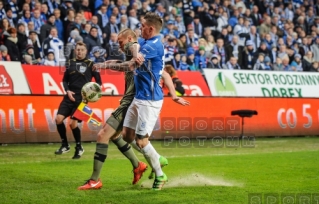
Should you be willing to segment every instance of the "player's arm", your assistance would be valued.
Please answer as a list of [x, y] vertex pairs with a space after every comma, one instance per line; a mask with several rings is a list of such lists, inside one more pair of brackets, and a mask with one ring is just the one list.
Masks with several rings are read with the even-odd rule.
[[93, 71], [100, 69], [108, 69], [110, 68], [106, 65], [109, 65], [111, 63], [120, 63], [123, 61], [117, 60], [110, 60], [103, 62], [99, 63], [95, 63], [93, 66]]
[[129, 49], [130, 49], [131, 52], [134, 59], [135, 59], [139, 56], [138, 55], [140, 49], [140, 45], [137, 43], [135, 43], [131, 45]]
[[70, 72], [68, 72], [70, 68], [70, 64], [71, 62], [69, 59], [66, 64], [66, 69], [64, 73], [63, 79], [62, 80], [64, 89], [66, 92], [68, 96], [71, 101], [75, 101], [75, 100], [73, 96], [75, 94], [74, 92], [70, 91], [69, 87], [68, 83], [69, 85], [69, 75], [68, 73]]
[[94, 70], [93, 67], [93, 62], [90, 62], [89, 66], [91, 70], [92, 68], [92, 75], [96, 82], [97, 83], [100, 85], [102, 85], [101, 76], [99, 70]]
[[[150, 43], [149, 44], [145, 44], [141, 49], [139, 45], [131, 49], [135, 49], [133, 53], [133, 59], [131, 60], [135, 60], [135, 61], [139, 66], [143, 64], [145, 60], [148, 60], [153, 58], [157, 56], [157, 50], [156, 46]], [[139, 52], [137, 51], [140, 50]]]
[[68, 60], [65, 65], [65, 69], [66, 68], [63, 76], [62, 81], [65, 92], [69, 91], [69, 85], [68, 87], [69, 79], [68, 71], [70, 67], [70, 60]]
[[177, 96], [176, 94], [175, 87], [170, 76], [167, 72], [163, 70], [162, 76], [164, 83], [167, 87], [172, 97], [173, 101], [174, 101], [179, 104], [184, 106], [186, 105], [190, 105], [190, 102], [182, 98]]
[[109, 69], [121, 72], [126, 72], [133, 71], [135, 70], [137, 66], [135, 61], [131, 60], [132, 61], [128, 61], [119, 63], [114, 62], [116, 63], [109, 63], [104, 65], [104, 69]]
[[100, 69], [109, 69], [122, 72], [132, 71], [134, 70], [136, 66], [135, 67], [136, 63], [133, 60], [125, 62], [118, 60], [110, 60], [103, 63], [98, 63], [93, 65], [93, 69], [94, 71]]

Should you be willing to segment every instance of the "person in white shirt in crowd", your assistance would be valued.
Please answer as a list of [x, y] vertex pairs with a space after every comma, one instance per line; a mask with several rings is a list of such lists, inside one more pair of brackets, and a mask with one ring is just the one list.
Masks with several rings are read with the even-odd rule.
[[239, 15], [237, 26], [236, 24], [233, 31], [234, 35], [238, 35], [242, 33], [242, 30], [244, 26], [244, 17], [240, 16]]
[[43, 65], [48, 66], [58, 66], [58, 64], [55, 60], [54, 51], [53, 49], [49, 49], [48, 52], [48, 54], [46, 58], [44, 59], [43, 64]]
[[218, 25], [217, 27], [217, 31], [221, 32], [223, 27], [228, 26], [228, 15], [226, 11], [225, 10], [222, 14], [222, 16], [220, 16], [217, 20]]
[[234, 28], [234, 32], [233, 30], [234, 35], [238, 35], [239, 37], [239, 45], [244, 46], [246, 41], [249, 37], [250, 23], [249, 19], [244, 19], [243, 17], [239, 17], [238, 22], [238, 23]]
[[137, 18], [136, 11], [137, 10], [131, 9], [129, 12], [128, 22], [129, 26], [130, 29], [135, 30], [135, 29], [139, 24], [140, 23]]
[[237, 9], [242, 8], [241, 13], [242, 14], [244, 14], [246, 11], [246, 7], [245, 3], [241, 0], [235, 0], [236, 3], [235, 6]]
[[129, 25], [127, 15], [121, 15], [121, 20], [119, 24], [118, 25], [119, 31], [121, 31], [129, 27]]
[[[65, 58], [64, 51], [64, 45], [62, 41], [58, 38], [58, 33], [56, 27], [52, 28], [50, 32], [50, 36], [48, 38], [48, 44], [43, 45], [49, 47], [43, 47], [43, 49], [48, 49], [46, 50], [52, 49], [54, 53], [55, 59], [56, 62], [60, 65], [64, 65], [66, 60]], [[45, 53], [45, 57], [49, 56], [48, 55], [48, 53]]]

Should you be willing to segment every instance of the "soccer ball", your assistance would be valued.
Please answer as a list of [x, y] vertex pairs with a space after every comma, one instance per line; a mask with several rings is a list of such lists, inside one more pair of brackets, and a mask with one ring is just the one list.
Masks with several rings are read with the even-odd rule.
[[95, 102], [99, 101], [102, 96], [102, 89], [100, 85], [95, 82], [88, 82], [83, 86], [81, 91], [82, 93], [83, 99], [88, 101], [89, 102]]

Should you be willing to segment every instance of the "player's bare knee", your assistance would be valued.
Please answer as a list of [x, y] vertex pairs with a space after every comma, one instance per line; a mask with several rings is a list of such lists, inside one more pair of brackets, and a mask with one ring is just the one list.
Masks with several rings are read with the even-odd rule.
[[58, 118], [56, 118], [55, 121], [57, 125], [59, 125], [63, 123], [63, 120], [62, 120]]
[[75, 120], [71, 120], [73, 121], [70, 121], [69, 127], [72, 129], [74, 129], [78, 127], [77, 121]]
[[148, 143], [148, 138], [142, 135], [137, 134], [136, 137], [136, 143], [139, 148], [144, 148]]
[[122, 137], [125, 142], [130, 143], [133, 141], [131, 138], [127, 137], [127, 134], [123, 134], [122, 132]]
[[57, 115], [55, 119], [55, 121], [57, 125], [62, 124], [65, 117], [61, 115]]
[[101, 129], [98, 134], [97, 137], [97, 142], [101, 142], [105, 140], [105, 130], [103, 129]]

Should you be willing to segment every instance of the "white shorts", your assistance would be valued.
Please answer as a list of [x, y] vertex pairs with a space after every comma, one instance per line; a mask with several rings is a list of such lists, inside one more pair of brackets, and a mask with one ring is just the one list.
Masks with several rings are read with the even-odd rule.
[[146, 135], [151, 136], [153, 130], [160, 113], [162, 107], [163, 101], [163, 100], [158, 101], [142, 100], [134, 98], [129, 108], [128, 109], [125, 117], [123, 126], [129, 128], [134, 129], [137, 135], [146, 136]]

